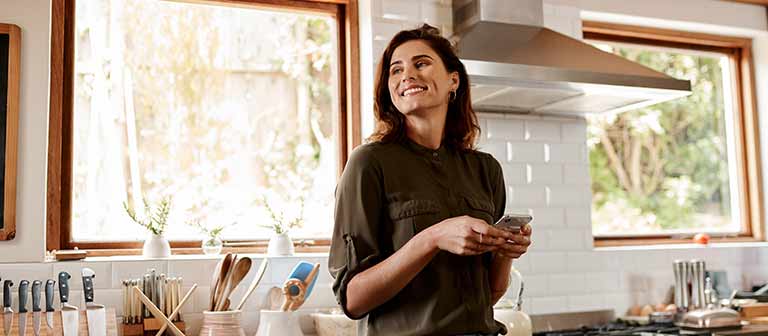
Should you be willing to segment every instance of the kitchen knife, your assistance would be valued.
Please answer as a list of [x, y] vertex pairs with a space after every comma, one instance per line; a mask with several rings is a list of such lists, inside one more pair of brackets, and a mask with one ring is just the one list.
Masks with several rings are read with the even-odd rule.
[[60, 272], [58, 276], [59, 286], [59, 293], [61, 305], [62, 327], [64, 336], [78, 336], [78, 330], [79, 316], [78, 308], [68, 303], [69, 297], [69, 279], [72, 277], [66, 272]]
[[86, 306], [87, 323], [89, 336], [106, 336], [106, 325], [105, 306], [103, 305], [94, 303], [94, 290], [93, 279], [95, 276], [95, 272], [89, 268], [83, 268], [81, 272], [82, 276], [83, 287]]
[[19, 323], [19, 327], [18, 336], [25, 336], [27, 315], [28, 309], [27, 311], [26, 305], [28, 296], [29, 284], [29, 280], [22, 280], [19, 285], [18, 306]]
[[49, 329], [53, 329], [53, 320], [54, 316], [53, 315], [54, 309], [53, 305], [54, 295], [54, 289], [55, 281], [49, 278], [46, 282], [45, 288], [46, 310], [46, 322]]
[[5, 280], [3, 286], [3, 296], [4, 318], [4, 330], [5, 336], [9, 336], [10, 335], [13, 318], [13, 311], [11, 307], [12, 303], [11, 290], [11, 286], [13, 286], [13, 282], [10, 280]]
[[41, 288], [42, 282], [38, 280], [34, 280], [32, 286], [32, 295], [33, 317], [33, 330], [35, 336], [40, 336], [40, 329], [41, 311], [42, 311], [40, 303], [41, 303]]

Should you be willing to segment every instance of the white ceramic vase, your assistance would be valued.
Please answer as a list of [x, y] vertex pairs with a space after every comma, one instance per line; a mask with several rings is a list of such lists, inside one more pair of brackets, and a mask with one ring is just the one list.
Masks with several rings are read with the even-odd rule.
[[143, 257], [148, 258], [165, 258], [170, 257], [171, 253], [170, 245], [167, 239], [162, 235], [149, 234], [148, 238], [144, 242], [142, 253]]
[[286, 312], [280, 311], [261, 310], [260, 313], [259, 325], [255, 336], [304, 336], [299, 326], [298, 314], [291, 311]]
[[290, 256], [294, 254], [294, 248], [293, 243], [290, 237], [287, 233], [283, 233], [279, 234], [274, 234], [270, 239], [268, 244], [267, 253], [268, 256]]

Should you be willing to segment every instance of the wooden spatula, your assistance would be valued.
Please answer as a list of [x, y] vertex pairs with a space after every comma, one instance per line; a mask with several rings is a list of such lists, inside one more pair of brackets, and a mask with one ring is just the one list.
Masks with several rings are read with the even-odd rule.
[[257, 273], [252, 282], [250, 286], [242, 298], [240, 302], [236, 307], [235, 310], [241, 310], [244, 306], [246, 301], [255, 289], [261, 280], [264, 274], [268, 264], [268, 259], [265, 258], [262, 262]]
[[216, 307], [224, 289], [229, 271], [233, 261], [234, 255], [229, 252], [222, 261], [222, 266], [219, 272], [216, 285], [214, 290], [212, 290], [213, 299], [210, 307], [210, 311], [215, 311]]
[[239, 284], [243, 280], [250, 270], [252, 262], [250, 258], [246, 257], [238, 260], [231, 269], [227, 285], [223, 292], [222, 296], [218, 299], [217, 310], [224, 310], [224, 306], [230, 295]]

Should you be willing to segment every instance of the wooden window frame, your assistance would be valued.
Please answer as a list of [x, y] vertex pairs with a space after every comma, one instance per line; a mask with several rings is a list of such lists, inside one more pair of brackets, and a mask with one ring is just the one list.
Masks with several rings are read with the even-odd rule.
[[[50, 107], [48, 137], [46, 216], [46, 247], [47, 251], [79, 248], [88, 251], [88, 256], [123, 255], [141, 254], [141, 242], [73, 242], [71, 236], [73, 125], [75, 0], [52, 0]], [[338, 21], [338, 46], [339, 68], [337, 80], [339, 84], [339, 118], [338, 122], [339, 136], [338, 148], [339, 158], [337, 175], [341, 175], [349, 153], [361, 143], [361, 124], [359, 103], [360, 91], [358, 0], [226, 0], [206, 1], [192, 0], [187, 2], [221, 5], [308, 11], [330, 14]], [[262, 253], [266, 251], [267, 240], [247, 241], [228, 241], [233, 246], [225, 246], [224, 251], [236, 251], [242, 253]], [[330, 239], [295, 240], [297, 252], [320, 252], [329, 251]], [[201, 241], [171, 241], [172, 254], [202, 254]]]
[[[713, 51], [730, 55], [733, 74], [734, 107], [736, 112], [734, 119], [736, 126], [736, 157], [741, 159], [737, 162], [740, 177], [738, 182], [744, 193], [744, 202], [740, 204], [742, 216], [742, 232], [736, 236], [713, 237], [710, 242], [755, 242], [764, 240], [763, 205], [758, 119], [751, 39], [635, 26], [589, 21], [584, 21], [583, 26], [584, 39], [687, 49], [706, 51]], [[690, 238], [676, 234], [661, 234], [650, 236], [642, 236], [594, 237], [594, 247], [693, 243]]]

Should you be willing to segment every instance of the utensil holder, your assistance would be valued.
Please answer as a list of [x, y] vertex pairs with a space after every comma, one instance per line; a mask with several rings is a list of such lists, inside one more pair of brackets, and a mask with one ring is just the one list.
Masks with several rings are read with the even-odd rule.
[[203, 320], [199, 335], [200, 336], [246, 336], [241, 325], [241, 319], [242, 311], [238, 310], [233, 311], [203, 311]]
[[292, 311], [284, 311], [262, 310], [261, 309], [260, 314], [259, 326], [255, 335], [256, 336], [304, 336], [299, 326], [298, 314]]

